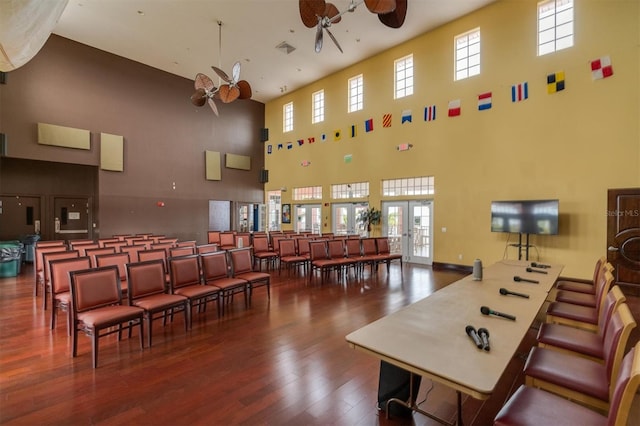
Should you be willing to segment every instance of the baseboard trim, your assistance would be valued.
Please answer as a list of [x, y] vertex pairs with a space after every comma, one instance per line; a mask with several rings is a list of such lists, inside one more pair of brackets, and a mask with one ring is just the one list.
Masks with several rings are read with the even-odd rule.
[[449, 271], [470, 274], [473, 272], [473, 266], [453, 264], [449, 263], [433, 262], [432, 265], [432, 269], [436, 271]]

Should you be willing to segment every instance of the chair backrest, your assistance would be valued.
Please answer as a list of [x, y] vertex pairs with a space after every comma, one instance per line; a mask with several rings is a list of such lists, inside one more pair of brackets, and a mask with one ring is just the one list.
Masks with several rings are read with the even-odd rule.
[[139, 258], [138, 253], [146, 249], [145, 245], [140, 244], [138, 245], [129, 245], [121, 247], [120, 251], [123, 253], [127, 253], [129, 255], [129, 259], [131, 263], [135, 263], [139, 262]]
[[240, 274], [252, 271], [252, 263], [251, 248], [243, 248], [241, 249], [234, 249], [229, 251], [230, 259], [231, 259], [232, 273], [233, 275]]
[[124, 241], [128, 244], [126, 245], [139, 245], [142, 241], [146, 241], [144, 237], [142, 236], [132, 236], [128, 237], [125, 237]]
[[93, 244], [94, 242], [93, 240], [89, 239], [76, 239], [72, 240], [69, 240], [68, 243], [69, 248], [73, 250], [77, 248], [74, 248], [78, 245]]
[[125, 241], [126, 238], [133, 237], [133, 235], [127, 234], [115, 234], [111, 236], [119, 241]]
[[328, 259], [326, 241], [311, 241], [310, 244], [310, 255], [311, 261], [322, 259]]
[[209, 281], [229, 277], [229, 271], [226, 252], [221, 251], [219, 252], [212, 252], [205, 254], [200, 257], [202, 266], [205, 283]]
[[610, 406], [608, 416], [608, 426], [623, 426], [627, 425], [634, 398], [640, 386], [640, 341], [630, 350], [621, 363], [618, 374], [614, 382], [612, 395], [610, 399]]
[[182, 247], [175, 247], [170, 249], [169, 252], [170, 257], [177, 257], [181, 256], [194, 255], [195, 253], [195, 247], [188, 246], [184, 246]]
[[596, 284], [596, 309], [598, 313], [602, 305], [606, 296], [610, 289], [611, 284], [614, 278], [611, 272], [606, 269]]
[[52, 260], [50, 263], [51, 285], [52, 293], [54, 296], [59, 293], [70, 292], [70, 272], [74, 271], [87, 269], [91, 268], [90, 258], [85, 256], [82, 257]]
[[152, 235], [154, 234], [147, 236], [147, 239], [151, 241], [153, 245], [154, 244], [159, 244], [161, 241], [162, 240], [166, 238], [164, 235]]
[[66, 246], [62, 245], [56, 245], [52, 246], [47, 246], [39, 248], [37, 246], [35, 249], [35, 267], [34, 269], [36, 273], [44, 271], [43, 264], [44, 266], [43, 260], [43, 256], [45, 253], [62, 252], [67, 251]]
[[120, 280], [125, 281], [127, 277], [126, 271], [126, 266], [130, 261], [128, 253], [113, 253], [111, 254], [104, 254], [96, 256], [96, 266], [98, 267], [113, 266], [117, 266]]
[[166, 289], [166, 282], [165, 278], [164, 265], [161, 260], [152, 260], [152, 261], [132, 263], [127, 264], [128, 290], [128, 297], [130, 306], [134, 300], [152, 295], [165, 293]]
[[282, 239], [279, 244], [279, 256], [281, 257], [285, 257], [292, 256], [296, 255], [295, 244], [295, 240], [293, 239]]
[[38, 248], [52, 247], [61, 246], [66, 246], [67, 245], [65, 240], [54, 240], [44, 241], [40, 240], [42, 241], [36, 241], [35, 246], [36, 250]]
[[618, 307], [620, 303], [624, 302], [626, 298], [618, 286], [613, 286], [606, 296], [602, 307], [599, 312], [597, 333], [604, 341], [604, 338], [606, 327], [610, 320], [613, 313]]
[[377, 253], [377, 248], [375, 238], [365, 238], [361, 240], [362, 244], [362, 252], [364, 256], [369, 256], [378, 254]]
[[119, 242], [117, 238], [100, 238], [102, 239], [98, 239], [99, 246], [101, 247], [105, 247], [105, 244], [110, 243], [115, 243]]
[[345, 257], [345, 244], [343, 239], [333, 239], [328, 241], [327, 240], [327, 245], [328, 257], [332, 259], [339, 259]]
[[176, 247], [178, 243], [178, 239], [177, 238], [173, 238], [163, 237], [161, 238], [159, 238], [157, 242], [159, 244], [167, 244], [167, 243], [172, 245], [172, 247]]
[[170, 249], [173, 248], [174, 244], [170, 242], [165, 242], [167, 243], [155, 243], [151, 245], [152, 250], [153, 249], [162, 249], [165, 251], [165, 255], [166, 257], [170, 257]]
[[606, 260], [605, 256], [601, 256], [597, 261], [595, 265], [592, 281], [595, 284], [597, 281], [600, 274], [605, 266]]
[[170, 258], [168, 260], [170, 275], [170, 279], [172, 291], [178, 288], [193, 285], [201, 284], [201, 277], [199, 257], [198, 255], [193, 255], [191, 256], [186, 256]]
[[208, 231], [207, 235], [208, 237], [208, 244], [220, 244], [220, 231]]
[[197, 246], [197, 244], [195, 240], [191, 240], [187, 241], [179, 241], [176, 243], [176, 247], [193, 247], [195, 251], [195, 249]]
[[302, 256], [306, 256], [306, 255], [310, 254], [310, 242], [314, 239], [310, 238], [298, 238], [297, 241], [297, 253]]
[[121, 252], [122, 247], [126, 246], [128, 244], [124, 241], [116, 241], [114, 242], [106, 242], [104, 243], [104, 247], [113, 247], [115, 248], [117, 253], [120, 252]]
[[75, 258], [79, 257], [78, 251], [74, 250], [68, 250], [70, 251], [65, 251], [51, 252], [43, 253], [43, 264], [44, 278], [46, 283], [49, 283], [51, 275], [50, 268], [50, 262], [55, 260]]
[[247, 247], [251, 246], [250, 239], [251, 241], [250, 235], [248, 234], [236, 234], [234, 237], [234, 241], [235, 247]]
[[95, 249], [100, 248], [99, 244], [96, 242], [92, 243], [90, 243], [78, 244], [74, 245], [73, 248], [74, 250], [78, 250], [80, 256], [86, 256], [86, 250], [91, 249]]
[[115, 253], [115, 248], [113, 247], [101, 247], [103, 248], [86, 249], [85, 251], [85, 255], [91, 258], [92, 267], [97, 267], [97, 265], [96, 256], [106, 254], [111, 254]]
[[235, 246], [235, 237], [234, 233], [230, 232], [221, 232], [219, 236], [220, 238], [220, 245], [223, 246]]
[[164, 263], [165, 272], [169, 271], [168, 270], [167, 263], [167, 257], [166, 253], [164, 249], [153, 249], [149, 250], [143, 250], [138, 252], [138, 257], [140, 262], [154, 260], [160, 260]]
[[269, 250], [268, 238], [265, 236], [254, 236], [253, 240], [253, 244], [254, 253], [257, 253], [268, 252]]
[[103, 307], [120, 304], [122, 300], [122, 295], [117, 267], [113, 266], [99, 268], [94, 268], [86, 270], [74, 271], [70, 273], [71, 281], [71, 289], [73, 312], [74, 318], [79, 313]]
[[390, 250], [388, 237], [380, 237], [376, 239], [377, 254], [390, 254]]
[[347, 256], [350, 257], [357, 257], [361, 256], [361, 243], [359, 238], [355, 239], [350, 238], [345, 241]]
[[612, 395], [614, 386], [613, 383], [617, 376], [627, 342], [630, 334], [636, 323], [626, 303], [621, 303], [613, 314], [606, 328], [603, 347], [604, 351], [604, 362], [606, 367], [607, 375], [610, 381], [610, 398]]
[[203, 254], [207, 253], [216, 252], [218, 251], [218, 244], [214, 243], [210, 243], [212, 244], [208, 244], [197, 246], [196, 249], [197, 254]]

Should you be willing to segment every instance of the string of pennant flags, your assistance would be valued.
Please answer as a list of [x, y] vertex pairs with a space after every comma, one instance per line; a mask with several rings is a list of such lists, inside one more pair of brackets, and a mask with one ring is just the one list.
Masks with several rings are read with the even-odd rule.
[[[589, 62], [592, 80], [606, 79], [614, 75], [610, 56], [604, 56]], [[564, 70], [546, 75], [546, 88], [548, 94], [554, 94], [566, 90], [566, 80]], [[511, 85], [510, 94], [511, 103], [520, 103], [529, 99], [529, 83], [525, 81]], [[482, 112], [491, 110], [493, 106], [493, 93], [489, 91], [477, 95], [477, 111]], [[300, 138], [293, 142], [275, 143], [276, 150], [292, 150], [296, 144], [299, 148], [306, 144], [313, 144], [317, 141], [315, 137]], [[462, 116], [462, 99], [449, 100], [445, 116], [452, 118]], [[435, 104], [424, 106], [423, 117], [423, 122], [432, 122], [441, 116]], [[319, 138], [320, 142], [326, 142], [330, 140], [337, 142], [343, 140], [342, 129], [335, 129], [332, 136], [322, 133]], [[411, 109], [403, 109], [400, 115], [400, 125], [413, 123], [413, 113]], [[381, 124], [382, 128], [392, 128], [393, 118], [393, 113], [386, 113], [382, 115]], [[369, 118], [363, 122], [364, 133], [374, 132], [374, 118]], [[357, 138], [359, 131], [359, 124], [352, 124], [348, 129], [347, 134], [349, 138]], [[274, 145], [270, 144], [267, 147], [267, 154], [273, 154]], [[352, 158], [345, 157], [345, 162], [350, 162]]]

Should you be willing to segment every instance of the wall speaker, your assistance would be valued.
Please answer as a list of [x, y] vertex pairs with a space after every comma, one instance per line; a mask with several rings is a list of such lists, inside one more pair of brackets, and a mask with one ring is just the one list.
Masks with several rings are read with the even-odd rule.
[[264, 169], [263, 168], [260, 172], [259, 179], [260, 183], [268, 183], [269, 177], [269, 171]]
[[269, 137], [269, 129], [267, 128], [261, 128], [260, 131], [260, 140], [261, 142], [265, 142], [268, 141]]
[[7, 154], [7, 139], [5, 134], [4, 133], [0, 133], [0, 157], [5, 157]]
[[5, 72], [0, 72], [0, 84], [7, 84], [7, 73]]

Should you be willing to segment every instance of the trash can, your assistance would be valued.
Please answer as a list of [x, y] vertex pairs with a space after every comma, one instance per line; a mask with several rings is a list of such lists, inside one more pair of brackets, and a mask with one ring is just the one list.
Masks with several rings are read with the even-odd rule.
[[40, 235], [35, 234], [31, 235], [27, 235], [22, 238], [22, 242], [24, 246], [24, 261], [33, 263], [35, 259], [35, 246], [36, 242], [40, 240]]
[[21, 264], [22, 261], [23, 245], [20, 241], [5, 241], [0, 243], [0, 277], [14, 277], [20, 274]]

